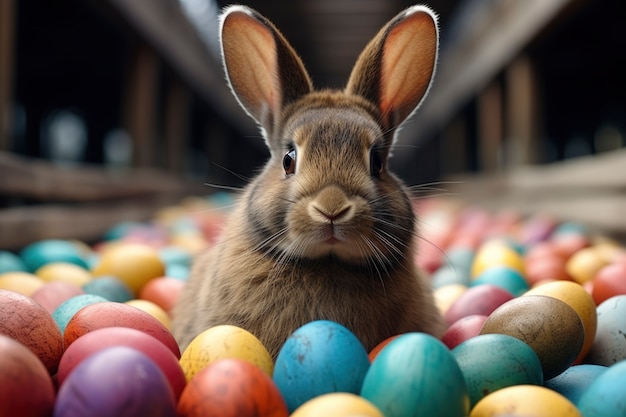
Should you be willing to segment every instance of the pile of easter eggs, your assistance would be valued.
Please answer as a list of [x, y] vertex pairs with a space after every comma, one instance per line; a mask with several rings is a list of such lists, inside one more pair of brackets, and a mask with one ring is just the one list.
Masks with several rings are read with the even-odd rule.
[[421, 199], [415, 202], [420, 228], [415, 264], [430, 274], [436, 303], [449, 327], [440, 339], [418, 332], [392, 336], [368, 353], [354, 334], [340, 323], [324, 320], [312, 321], [293, 332], [274, 361], [262, 343], [245, 329], [225, 324], [204, 330], [181, 352], [170, 331], [173, 308], [188, 276], [193, 256], [216, 241], [231, 196], [217, 195], [210, 198], [191, 198], [157, 213], [151, 222], [117, 224], [95, 245], [66, 239], [34, 242], [18, 252], [0, 251], [0, 416], [53, 417], [78, 416], [290, 416], [383, 417], [436, 416], [614, 417], [626, 415], [626, 248], [578, 224], [561, 222], [547, 216], [523, 217], [514, 212], [492, 213], [445, 199]]

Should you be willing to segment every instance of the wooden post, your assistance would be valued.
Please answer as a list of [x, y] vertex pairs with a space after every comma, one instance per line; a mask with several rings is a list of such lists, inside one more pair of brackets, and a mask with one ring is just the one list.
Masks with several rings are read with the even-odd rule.
[[494, 81], [482, 92], [478, 98], [478, 126], [479, 168], [485, 172], [493, 172], [498, 170], [500, 166], [500, 155], [503, 133], [502, 112], [502, 90], [498, 82]]
[[467, 145], [466, 120], [464, 115], [460, 112], [443, 131], [440, 145], [441, 149], [440, 153], [441, 157], [440, 165], [442, 169], [442, 174], [446, 175], [450, 174], [454, 174], [467, 171], [468, 167], [467, 160]]
[[10, 150], [12, 146], [11, 129], [12, 131], [12, 116], [11, 112], [13, 91], [12, 87], [13, 79], [14, 52], [15, 8], [15, 0], [0, 0], [0, 150]]
[[188, 144], [189, 122], [189, 113], [191, 105], [191, 97], [190, 93], [178, 79], [174, 79], [169, 84], [168, 93], [165, 111], [165, 124], [164, 128], [165, 136], [165, 145], [166, 151], [165, 160], [166, 168], [173, 173], [182, 173], [183, 169], [183, 161]]

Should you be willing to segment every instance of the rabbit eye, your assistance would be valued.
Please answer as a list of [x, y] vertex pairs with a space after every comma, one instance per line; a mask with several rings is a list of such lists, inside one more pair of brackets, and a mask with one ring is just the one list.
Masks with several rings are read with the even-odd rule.
[[372, 177], [378, 178], [383, 170], [383, 160], [382, 155], [380, 149], [372, 148], [370, 151], [370, 173]]
[[286, 175], [291, 175], [295, 173], [296, 163], [296, 153], [295, 149], [293, 149], [288, 152], [285, 155], [283, 159], [283, 166]]

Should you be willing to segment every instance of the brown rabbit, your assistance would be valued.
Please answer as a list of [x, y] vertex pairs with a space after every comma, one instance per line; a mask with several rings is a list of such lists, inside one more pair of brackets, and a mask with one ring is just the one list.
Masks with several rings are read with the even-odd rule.
[[423, 331], [440, 337], [445, 327], [435, 304], [426, 276], [415, 267], [416, 221], [407, 193], [401, 181], [388, 171], [387, 162], [398, 126], [418, 107], [428, 90], [437, 64], [438, 32], [435, 14], [424, 6], [410, 7], [391, 20], [365, 48], [354, 68], [344, 91], [315, 91], [299, 57], [274, 25], [259, 13], [241, 5], [226, 8], [221, 18], [221, 43], [225, 69], [231, 89], [245, 111], [259, 123], [272, 156], [263, 170], [244, 190], [225, 227], [221, 241], [198, 258], [174, 314], [173, 329], [182, 349], [204, 329], [221, 324], [233, 324], [249, 331], [260, 339], [274, 358], [292, 331], [311, 321], [321, 319], [337, 321], [353, 331], [368, 351], [387, 337], [405, 332]]

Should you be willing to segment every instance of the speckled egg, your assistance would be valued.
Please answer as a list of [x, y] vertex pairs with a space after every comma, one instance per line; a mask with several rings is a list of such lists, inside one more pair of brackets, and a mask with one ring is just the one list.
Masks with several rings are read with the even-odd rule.
[[478, 402], [469, 415], [469, 417], [494, 417], [498, 416], [517, 417], [583, 417], [574, 404], [571, 403], [568, 399], [554, 391], [544, 387], [531, 385], [517, 385], [501, 389], [488, 395]]
[[193, 376], [184, 390], [177, 407], [178, 417], [201, 417], [210, 416], [233, 417], [286, 417], [290, 414], [280, 392], [270, 377], [258, 367], [245, 360], [232, 358], [218, 360], [209, 364]]
[[581, 396], [577, 404], [580, 411], [585, 417], [623, 417], [626, 413], [626, 396], [625, 392], [626, 382], [626, 359], [610, 366], [593, 381], [585, 392]]
[[331, 321], [322, 320], [308, 323], [296, 330], [287, 340], [279, 352], [276, 360], [273, 378], [286, 401], [290, 413], [307, 401], [319, 395], [334, 392], [343, 392], [358, 393], [370, 363], [367, 352], [355, 335], [342, 325]]
[[481, 334], [505, 334], [518, 338], [532, 347], [541, 362], [544, 376], [546, 380], [551, 378], [561, 373], [574, 362], [580, 351], [584, 340], [584, 329], [581, 319], [574, 309], [564, 302], [555, 298], [541, 295], [530, 295], [513, 299], [502, 305], [489, 316], [481, 330]]
[[444, 344], [432, 336], [421, 333], [409, 333], [398, 337], [386, 346], [375, 359], [365, 377], [361, 391], [361, 396], [370, 401], [387, 417], [403, 417], [416, 416], [417, 409], [421, 415], [433, 417], [465, 417], [469, 409], [469, 398], [463, 375], [455, 359]]
[[609, 366], [615, 363], [626, 359], [626, 345], [625, 341], [626, 329], [626, 295], [619, 295], [611, 298], [605, 301], [597, 307], [598, 321], [596, 336], [585, 361], [587, 363]]
[[544, 386], [553, 390], [564, 396], [573, 403], [577, 404], [581, 396], [598, 377], [608, 369], [607, 366], [587, 364], [573, 365], [559, 375], [545, 382]]
[[313, 398], [302, 405], [291, 414], [291, 417], [317, 417], [322, 416], [345, 417], [384, 417], [382, 413], [370, 402], [363, 398], [357, 395], [349, 393], [329, 393]]
[[90, 294], [79, 294], [64, 301], [53, 311], [52, 316], [56, 322], [62, 334], [64, 333], [68, 323], [77, 312], [86, 306], [97, 303], [106, 302], [107, 300], [101, 296]]

